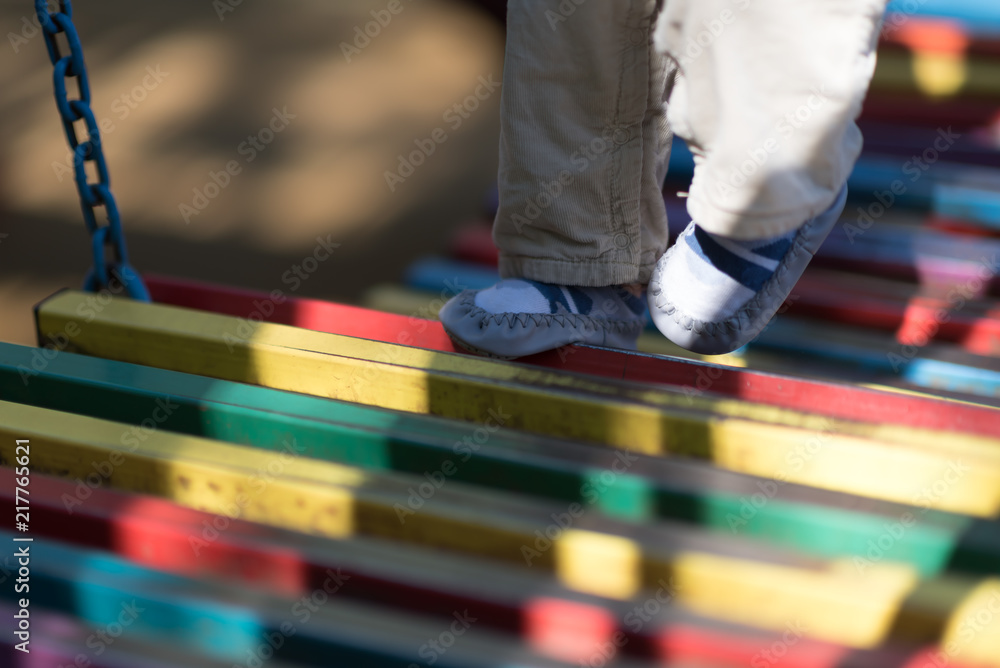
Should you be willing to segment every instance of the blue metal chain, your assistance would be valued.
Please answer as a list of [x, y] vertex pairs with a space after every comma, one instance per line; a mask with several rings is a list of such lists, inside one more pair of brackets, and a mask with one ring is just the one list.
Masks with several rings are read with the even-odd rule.
[[[97, 120], [91, 108], [91, 94], [80, 39], [72, 20], [72, 0], [59, 0], [59, 12], [49, 13], [47, 0], [35, 0], [35, 7], [43, 32], [50, 59], [54, 67], [54, 85], [56, 102], [70, 147], [73, 152], [75, 180], [87, 229], [91, 236], [91, 244], [94, 263], [85, 280], [84, 289], [94, 292], [104, 289], [114, 292], [123, 289], [130, 298], [150, 302], [149, 293], [141, 278], [128, 262], [127, 249], [118, 208], [110, 189], [110, 181]], [[94, 162], [99, 182], [89, 184], [86, 169], [86, 162]], [[58, 33], [65, 33], [70, 54], [62, 55], [57, 39]], [[67, 84], [68, 79], [75, 79], [79, 98], [68, 99]], [[99, 225], [94, 208], [104, 206], [108, 224], [104, 226]], [[74, 124], [82, 120], [86, 126], [87, 140], [81, 141]], [[109, 260], [107, 254], [109, 248], [113, 257]], [[113, 287], [112, 280], [120, 286]]]

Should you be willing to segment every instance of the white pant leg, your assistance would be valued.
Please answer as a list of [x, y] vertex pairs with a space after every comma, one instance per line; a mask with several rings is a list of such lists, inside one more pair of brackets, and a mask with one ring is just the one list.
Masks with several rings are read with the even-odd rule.
[[691, 216], [706, 231], [734, 238], [751, 239], [782, 235], [830, 207], [840, 191], [861, 151], [862, 137], [855, 123], [872, 76], [885, 0], [667, 0], [655, 32], [656, 46], [678, 62], [680, 70], [669, 104], [669, 120], [674, 132], [688, 141], [696, 156], [696, 167], [687, 207]]

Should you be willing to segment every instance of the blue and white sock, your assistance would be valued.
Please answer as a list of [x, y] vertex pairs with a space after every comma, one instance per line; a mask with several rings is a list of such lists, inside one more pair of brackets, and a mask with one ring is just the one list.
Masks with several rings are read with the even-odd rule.
[[489, 288], [479, 291], [475, 296], [475, 305], [491, 314], [535, 314], [544, 315], [575, 314], [600, 319], [627, 321], [644, 318], [646, 306], [643, 300], [620, 286], [600, 287], [581, 287], [556, 285], [525, 279], [506, 279]]
[[672, 261], [667, 263], [661, 283], [669, 292], [671, 301], [684, 315], [706, 322], [719, 322], [730, 318], [754, 297], [772, 276], [791, 247], [798, 230], [770, 239], [747, 241], [729, 239], [708, 233], [692, 222], [677, 240]]

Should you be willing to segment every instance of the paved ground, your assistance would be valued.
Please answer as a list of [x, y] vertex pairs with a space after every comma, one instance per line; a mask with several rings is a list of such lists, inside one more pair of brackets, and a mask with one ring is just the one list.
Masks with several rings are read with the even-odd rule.
[[[319, 236], [340, 246], [296, 291], [300, 295], [352, 301], [371, 284], [397, 278], [410, 260], [442, 249], [451, 230], [478, 212], [482, 194], [495, 175], [499, 94], [480, 83], [499, 79], [502, 68], [502, 33], [496, 21], [468, 4], [430, 0], [405, 3], [368, 43], [356, 37], [389, 0], [244, 2], [219, 16], [230, 0], [178, 0], [142, 3], [106, 0], [75, 3], [76, 20], [87, 52], [96, 117], [102, 121], [114, 191], [124, 216], [133, 261], [141, 270], [268, 290], [294, 287], [283, 275], [313, 252]], [[0, 91], [0, 340], [32, 344], [31, 305], [59, 288], [78, 285], [89, 265], [88, 245], [71, 176], [66, 145], [52, 96], [52, 74], [42, 37], [34, 32], [30, 0], [0, 0]], [[389, 187], [385, 175], [439, 127], [445, 140], [408, 178]], [[198, 199], [215, 172], [220, 183], [227, 163], [235, 173], [213, 199]], [[273, 121], [276, 132], [269, 145], [266, 129]], [[259, 149], [247, 140], [258, 135]], [[346, 55], [343, 43], [356, 44]]]

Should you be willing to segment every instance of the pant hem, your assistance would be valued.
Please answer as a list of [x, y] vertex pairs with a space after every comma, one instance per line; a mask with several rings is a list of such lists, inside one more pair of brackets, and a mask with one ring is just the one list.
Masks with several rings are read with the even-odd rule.
[[583, 260], [575, 261], [505, 255], [501, 254], [499, 260], [500, 275], [505, 278], [521, 278], [559, 285], [587, 287], [601, 287], [637, 283], [648, 284], [657, 259], [654, 254], [644, 254], [643, 260], [639, 265], [620, 262], [607, 262], [596, 260]]

